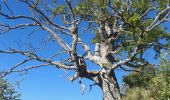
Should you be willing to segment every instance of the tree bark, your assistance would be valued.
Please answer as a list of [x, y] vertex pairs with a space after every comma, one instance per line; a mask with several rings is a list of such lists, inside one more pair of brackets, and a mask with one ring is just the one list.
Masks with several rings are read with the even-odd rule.
[[114, 73], [110, 74], [112, 75], [103, 74], [101, 77], [101, 84], [100, 85], [102, 89], [103, 93], [103, 100], [121, 100], [120, 90], [118, 85], [117, 80]]

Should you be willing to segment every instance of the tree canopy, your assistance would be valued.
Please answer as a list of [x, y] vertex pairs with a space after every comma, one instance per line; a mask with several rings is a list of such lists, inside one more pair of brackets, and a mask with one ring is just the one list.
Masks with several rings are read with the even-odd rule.
[[16, 91], [15, 90], [11, 84], [10, 84], [6, 81], [2, 79], [0, 79], [0, 99], [3, 100], [21, 100], [19, 99], [20, 95], [21, 94], [16, 93], [18, 92]]
[[[0, 3], [1, 8], [0, 11], [0, 16], [8, 21], [0, 21], [0, 33], [4, 38], [7, 33], [21, 29], [26, 31], [22, 34], [26, 34], [33, 38], [36, 33], [40, 38], [43, 34], [43, 32], [48, 34], [43, 42], [39, 41], [39, 44], [33, 44], [38, 42], [38, 40], [34, 40], [34, 42], [26, 41], [28, 45], [25, 47], [19, 48], [15, 47], [3, 48], [0, 50], [0, 54], [19, 54], [23, 56], [22, 61], [11, 67], [2, 73], [3, 77], [13, 72], [26, 72], [32, 69], [47, 66], [51, 66], [68, 71], [74, 71], [76, 75], [69, 76], [69, 80], [73, 81], [79, 78], [83, 93], [85, 87], [81, 79], [86, 78], [94, 82], [94, 85], [97, 85], [102, 88], [104, 100], [120, 100], [121, 98], [120, 91], [115, 72], [118, 68], [124, 71], [132, 71], [139, 72], [142, 70], [150, 70], [151, 66], [158, 64], [153, 62], [153, 60], [159, 61], [161, 52], [169, 50], [170, 42], [169, 26], [170, 16], [170, 0], [96, 0], [67, 0], [63, 1], [55, 0], [19, 0], [13, 1], [5, 0]], [[48, 43], [50, 43], [57, 46], [57, 50], [48, 55], [41, 54], [46, 51], [49, 47]], [[124, 79], [135, 81], [128, 85], [131, 86], [140, 85], [144, 85], [148, 83], [137, 84], [139, 80], [132, 80], [135, 78], [128, 77]], [[151, 76], [145, 77], [141, 77], [142, 74], [137, 74], [135, 73], [131, 75], [146, 81]], [[12, 3], [18, 4], [25, 11], [18, 12]], [[36, 65], [31, 65], [27, 67], [20, 67], [32, 61], [37, 61]], [[97, 68], [93, 67], [92, 63], [94, 63]], [[11, 20], [15, 23], [10, 23]]]

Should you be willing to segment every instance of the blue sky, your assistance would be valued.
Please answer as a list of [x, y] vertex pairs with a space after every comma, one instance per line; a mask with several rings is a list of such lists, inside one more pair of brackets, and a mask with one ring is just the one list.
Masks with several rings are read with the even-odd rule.
[[[91, 92], [89, 92], [89, 85], [94, 83], [93, 82], [86, 79], [83, 79], [83, 83], [86, 87], [85, 94], [81, 96], [81, 88], [79, 83], [78, 80], [77, 80], [72, 83], [65, 77], [65, 73], [66, 74], [64, 70], [57, 69], [53, 67], [49, 66], [46, 67], [32, 70], [31, 69], [28, 73], [24, 78], [22, 77], [17, 76], [17, 74], [13, 74], [7, 77], [11, 83], [15, 84], [16, 81], [20, 81], [20, 85], [16, 86], [17, 90], [21, 93], [21, 99], [24, 100], [102, 100], [102, 92], [99, 87], [95, 86], [93, 87]], [[49, 36], [49, 34], [43, 31], [39, 31], [31, 36], [28, 36], [28, 32], [29, 34], [33, 28], [29, 28], [25, 30], [22, 30], [12, 31], [6, 34], [2, 35], [0, 35], [0, 49], [5, 49], [9, 47], [12, 47], [21, 49], [25, 50], [26, 48], [25, 43], [28, 42], [32, 43], [34, 47], [40, 47], [42, 44], [42, 42], [38, 42], [36, 41], [41, 41], [45, 39]], [[0, 57], [0, 70], [2, 70], [6, 69], [15, 64], [22, 59], [24, 58], [19, 55], [9, 55], [1, 54]], [[50, 55], [54, 53], [59, 50], [58, 45], [57, 43], [51, 41], [43, 51], [44, 52], [38, 52], [37, 51], [38, 55], [45, 57]], [[26, 14], [30, 14], [23, 9], [25, 5], [21, 5], [14, 2], [15, 0], [9, 3], [16, 12], [16, 14], [22, 13]], [[117, 75], [118, 82], [121, 84], [122, 76], [126, 74], [127, 73], [121, 72], [123, 71], [118, 70], [116, 75]], [[0, 18], [0, 22], [4, 22], [12, 24], [16, 24], [21, 22], [21, 20], [19, 21], [10, 21], [6, 19], [2, 18]], [[87, 41], [89, 37], [93, 37], [95, 35], [93, 34], [85, 34], [84, 37], [84, 42], [85, 42], [90, 45], [90, 41]], [[31, 62], [26, 64], [20, 67], [24, 67], [28, 65], [33, 65], [38, 63], [34, 61]], [[72, 72], [67, 72], [67, 74], [71, 75], [74, 73]], [[30, 22], [27, 20], [22, 20], [22, 22]], [[93, 65], [90, 62], [89, 65]], [[151, 52], [153, 51], [148, 51]], [[96, 68], [95, 66], [94, 69]]]

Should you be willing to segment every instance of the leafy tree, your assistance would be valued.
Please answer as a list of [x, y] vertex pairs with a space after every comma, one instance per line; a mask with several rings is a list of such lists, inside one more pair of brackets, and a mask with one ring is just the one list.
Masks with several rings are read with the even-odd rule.
[[149, 85], [148, 89], [150, 90], [151, 94], [152, 97], [156, 100], [164, 100], [168, 99], [166, 100], [170, 99], [170, 64], [165, 64], [166, 63], [162, 64], [162, 65], [159, 72], [158, 73], [158, 74], [149, 81]]
[[10, 84], [6, 81], [2, 79], [0, 79], [0, 100], [21, 100], [19, 99], [20, 95], [21, 94], [18, 94], [15, 90], [11, 85], [12, 84]]
[[[168, 64], [164, 62], [162, 62], [159, 70], [155, 68], [155, 72], [157, 73], [151, 74], [147, 72], [146, 73], [145, 75], [141, 76], [140, 73], [134, 73], [134, 72], [129, 75], [125, 77], [124, 76], [124, 81], [126, 85], [127, 83], [126, 96], [124, 98], [124, 100], [166, 100], [170, 99], [170, 91], [169, 93], [170, 85], [170, 74], [169, 76], [170, 70], [170, 64]], [[136, 76], [140, 76], [138, 77], [136, 77]], [[145, 82], [142, 82], [143, 81]]]
[[143, 71], [139, 72], [135, 72], [131, 73], [127, 76], [125, 76], [123, 77], [123, 81], [126, 85], [127, 83], [129, 88], [138, 87], [144, 87], [148, 86], [149, 82], [151, 79], [152, 78], [156, 75], [158, 69], [157, 69], [152, 66], [146, 66], [148, 67], [143, 67], [141, 70]]
[[150, 93], [151, 92], [147, 90], [147, 89], [139, 87], [135, 87], [133, 88], [129, 88], [126, 92], [126, 96], [123, 96], [123, 100], [156, 100], [152, 98]]
[[[70, 71], [74, 70], [76, 72], [74, 76], [69, 78], [72, 82], [73, 81], [80, 77], [80, 83], [82, 87], [82, 92], [84, 92], [84, 86], [82, 81], [81, 83], [81, 78], [86, 78], [93, 81], [95, 85], [97, 85], [102, 88], [104, 100], [120, 100], [121, 98], [119, 87], [117, 80], [115, 71], [120, 68], [126, 71], [141, 71], [143, 66], [149, 66], [153, 64], [145, 57], [147, 50], [151, 50], [155, 53], [149, 53], [150, 59], [159, 59], [162, 48], [163, 49], [167, 50], [170, 43], [170, 34], [166, 31], [164, 23], [168, 23], [169, 25], [170, 5], [169, 0], [98, 0], [66, 0], [62, 2], [55, 0], [50, 1], [48, 0], [16, 0], [17, 4], [22, 5], [23, 12], [19, 12], [13, 7], [16, 1], [1, 0], [0, 16], [7, 19], [9, 21], [0, 21], [1, 33], [6, 33], [15, 30], [23, 29], [28, 30], [32, 30], [31, 34], [27, 34], [33, 38], [33, 33], [38, 35], [41, 37], [41, 32], [47, 32], [50, 38], [45, 41], [45, 46], [39, 44], [37, 48], [29, 41], [25, 41], [29, 43], [29, 49], [23, 48], [10, 47], [10, 49], [1, 49], [0, 53], [11, 54], [21, 54], [24, 60], [13, 66], [7, 71], [3, 73], [3, 76], [7, 75], [13, 72], [27, 72], [28, 70], [45, 66], [55, 66], [56, 68], [63, 69]], [[40, 51], [39, 47], [48, 48], [47, 42], [50, 44], [52, 40], [59, 44], [53, 42], [52, 45], [56, 45], [58, 48], [54, 54], [50, 56], [41, 54], [47, 49]], [[20, 66], [32, 61], [36, 61], [41, 65], [29, 66], [22, 69]], [[95, 63], [98, 67], [97, 71], [93, 69], [92, 65], [86, 62]], [[15, 21], [16, 23], [11, 24], [10, 21]], [[161, 40], [167, 41], [162, 44]], [[33, 41], [37, 43], [39, 41]], [[60, 47], [62, 51], [59, 51]]]

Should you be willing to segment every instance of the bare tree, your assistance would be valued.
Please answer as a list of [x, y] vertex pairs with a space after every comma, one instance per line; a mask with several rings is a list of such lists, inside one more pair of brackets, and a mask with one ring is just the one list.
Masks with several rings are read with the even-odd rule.
[[[29, 35], [36, 34], [41, 34], [36, 30], [43, 30], [49, 33], [50, 37], [49, 40], [53, 40], [59, 44], [62, 52], [58, 52], [48, 58], [44, 58], [36, 54], [36, 50], [35, 47], [29, 46], [33, 48], [30, 50], [23, 50], [14, 48], [10, 48], [7, 50], [0, 50], [0, 53], [11, 54], [20, 54], [26, 58], [22, 61], [11, 67], [8, 71], [4, 71], [1, 75], [3, 77], [11, 73], [16, 72], [26, 72], [33, 69], [45, 66], [55, 66], [56, 68], [63, 69], [67, 71], [72, 70], [76, 71], [75, 76], [69, 77], [70, 81], [73, 81], [80, 77], [80, 85], [82, 86], [82, 92], [84, 92], [84, 86], [81, 80], [82, 78], [86, 78], [93, 81], [94, 85], [98, 85], [102, 89], [104, 96], [104, 100], [121, 100], [121, 95], [118, 83], [115, 74], [115, 70], [119, 68], [125, 71], [136, 71], [140, 72], [139, 68], [152, 64], [143, 56], [148, 49], [152, 49], [156, 52], [155, 56], [159, 56], [161, 49], [168, 50], [168, 45], [160, 42], [160, 39], [164, 39], [169, 40], [170, 36], [163, 28], [162, 23], [170, 21], [169, 14], [170, 16], [170, 7], [169, 0], [162, 1], [160, 0], [66, 0], [63, 2], [59, 3], [55, 1], [43, 0], [20, 0], [12, 1], [21, 4], [19, 5], [24, 5], [25, 12], [29, 12], [26, 14], [24, 13], [19, 15], [15, 14], [15, 12], [11, 7], [11, 1], [3, 0], [0, 7], [0, 16], [7, 19], [12, 21], [16, 20], [20, 22], [20, 24], [12, 25], [4, 22], [0, 22], [0, 31], [1, 35], [9, 32], [13, 30], [22, 29], [27, 30], [27, 27], [34, 27], [35, 30]], [[88, 41], [92, 41], [93, 44], [86, 44], [82, 41], [85, 41], [82, 34], [90, 34], [94, 32], [95, 34], [96, 38], [89, 38]], [[40, 65], [30, 66], [23, 68], [19, 68], [24, 64], [29, 62], [35, 60], [42, 63]], [[98, 65], [98, 70], [88, 70], [92, 65], [87, 64], [87, 60]], [[61, 54], [65, 54], [69, 57], [58, 61], [53, 58], [58, 58]], [[83, 54], [78, 52], [79, 49], [83, 50]], [[73, 40], [69, 43], [67, 39], [71, 39]], [[27, 20], [28, 23], [23, 22], [23, 20]], [[63, 36], [67, 36], [67, 38], [63, 38]], [[91, 48], [95, 45], [95, 49]], [[127, 54], [122, 56], [122, 53]], [[155, 15], [151, 14], [155, 13]]]

